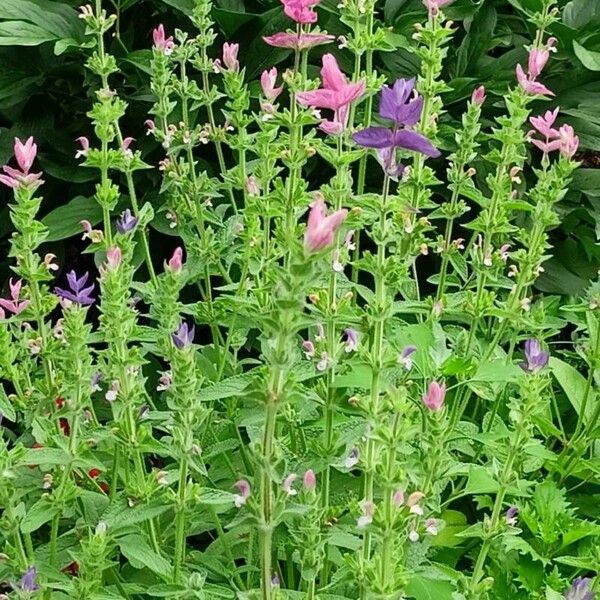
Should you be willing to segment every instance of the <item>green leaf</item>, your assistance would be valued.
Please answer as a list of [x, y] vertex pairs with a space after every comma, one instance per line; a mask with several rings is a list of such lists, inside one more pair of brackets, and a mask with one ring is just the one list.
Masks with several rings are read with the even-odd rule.
[[47, 497], [43, 497], [34, 504], [28, 511], [26, 515], [21, 522], [20, 528], [23, 533], [32, 533], [48, 522], [52, 520], [55, 515], [59, 513], [59, 507], [51, 503]]
[[34, 46], [39, 45], [45, 42], [52, 41], [57, 39], [55, 35], [33, 24], [22, 21], [7, 21], [5, 22], [0, 22], [0, 46]]
[[231, 377], [200, 391], [200, 400], [204, 402], [210, 402], [239, 395], [248, 387], [253, 377], [252, 373]]
[[593, 0], [571, 0], [564, 8], [562, 15], [563, 23], [573, 29], [579, 30], [588, 27], [591, 29], [596, 25], [600, 24], [600, 3]]
[[211, 505], [233, 504], [235, 494], [226, 491], [209, 488], [200, 488], [200, 501], [202, 504]]
[[[551, 357], [549, 363], [550, 368], [554, 376], [570, 402], [579, 416], [587, 384], [585, 377], [569, 364], [555, 357]], [[589, 419], [594, 411], [595, 398], [595, 394], [591, 386], [587, 393], [588, 393], [586, 413], [586, 420]]]
[[25, 451], [21, 460], [21, 464], [26, 465], [43, 465], [47, 467], [52, 467], [58, 465], [65, 465], [69, 464], [73, 461], [73, 457], [66, 451], [58, 448], [50, 448], [42, 447], [40, 448], [30, 448]]
[[478, 465], [470, 465], [468, 479], [464, 494], [467, 495], [483, 494], [496, 493], [499, 488], [499, 484], [491, 475], [489, 471], [486, 467]]
[[11, 403], [5, 392], [3, 384], [0, 383], [0, 412], [3, 417], [13, 422], [16, 422], [16, 413]]
[[93, 226], [102, 220], [102, 209], [93, 197], [88, 198], [81, 196], [77, 196], [65, 205], [60, 206], [46, 215], [41, 221], [49, 230], [49, 234], [46, 241], [56, 241], [68, 238], [81, 233], [82, 229], [80, 222], [87, 219]]
[[158, 516], [169, 510], [172, 506], [163, 504], [159, 501], [155, 500], [145, 505], [136, 505], [131, 508], [125, 500], [117, 502], [110, 506], [106, 513], [103, 515], [103, 519], [111, 529], [117, 529], [136, 524], [141, 523]]
[[416, 600], [454, 600], [455, 587], [451, 582], [443, 579], [436, 579], [428, 575], [422, 574], [417, 574], [412, 576], [405, 590], [408, 598], [412, 598]]
[[573, 45], [574, 51], [577, 57], [586, 68], [593, 71], [600, 71], [600, 52], [589, 50], [585, 48], [576, 41], [573, 41]]
[[127, 558], [134, 568], [141, 568], [145, 567], [162, 577], [170, 577], [171, 573], [171, 566], [169, 561], [158, 554], [153, 550], [145, 538], [140, 535], [129, 535], [119, 540], [119, 545], [122, 553]]

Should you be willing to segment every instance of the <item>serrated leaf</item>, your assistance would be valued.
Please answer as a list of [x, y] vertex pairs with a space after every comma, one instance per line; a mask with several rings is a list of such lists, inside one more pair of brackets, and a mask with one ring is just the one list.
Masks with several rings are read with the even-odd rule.
[[50, 502], [48, 498], [44, 497], [37, 501], [27, 512], [25, 516], [21, 521], [20, 528], [23, 533], [32, 533], [48, 522], [52, 520], [55, 515], [59, 513], [59, 508]]
[[140, 568], [145, 567], [162, 577], [170, 577], [171, 573], [171, 565], [169, 561], [158, 554], [153, 550], [145, 538], [139, 535], [129, 535], [119, 540], [119, 545], [122, 553], [130, 562], [136, 568]]

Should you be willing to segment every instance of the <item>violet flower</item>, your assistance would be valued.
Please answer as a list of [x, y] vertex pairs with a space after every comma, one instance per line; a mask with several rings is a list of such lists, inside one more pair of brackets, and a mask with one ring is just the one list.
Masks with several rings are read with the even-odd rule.
[[171, 334], [172, 340], [176, 347], [181, 350], [186, 348], [190, 346], [193, 342], [194, 337], [195, 333], [195, 326], [189, 327], [186, 322], [182, 322], [177, 331]]
[[519, 366], [525, 371], [529, 373], [535, 373], [547, 366], [549, 359], [549, 353], [542, 350], [540, 343], [537, 339], [527, 339], [524, 346], [525, 361], [521, 362]]
[[37, 570], [35, 566], [33, 566], [26, 571], [23, 575], [20, 581], [20, 587], [21, 591], [26, 592], [33, 592], [39, 590], [39, 586], [36, 581], [37, 577]]
[[116, 223], [117, 230], [123, 235], [133, 230], [136, 226], [139, 220], [132, 214], [130, 209], [126, 209], [121, 215], [121, 217]]
[[352, 352], [356, 350], [358, 346], [358, 332], [351, 328], [347, 328], [343, 331], [346, 337], [345, 350], [348, 353]]
[[77, 303], [81, 305], [89, 305], [93, 304], [95, 300], [91, 295], [95, 286], [92, 282], [91, 286], [85, 287], [89, 277], [89, 273], [87, 272], [80, 277], [78, 277], [75, 271], [71, 270], [67, 275], [69, 290], [62, 288], [56, 287], [55, 291], [60, 298]]
[[565, 600], [595, 600], [596, 594], [590, 587], [592, 580], [589, 578], [578, 577], [573, 582], [570, 588], [565, 593]]
[[516, 526], [518, 521], [518, 517], [519, 509], [515, 506], [510, 506], [505, 515], [505, 520], [508, 525], [512, 527]]
[[409, 345], [404, 348], [401, 353], [398, 359], [399, 364], [401, 364], [407, 371], [411, 370], [413, 363], [412, 356], [418, 349], [414, 346]]
[[415, 79], [408, 80], [398, 79], [391, 88], [385, 84], [381, 91], [379, 113], [382, 118], [392, 121], [392, 127], [384, 127], [376, 126], [367, 128], [357, 132], [352, 136], [355, 142], [364, 147], [376, 149], [384, 171], [391, 177], [398, 177], [404, 170], [404, 166], [396, 163], [396, 150], [400, 148], [421, 153], [434, 158], [440, 156], [440, 151], [436, 149], [426, 137], [412, 129], [420, 120], [423, 107], [423, 97], [414, 93]]

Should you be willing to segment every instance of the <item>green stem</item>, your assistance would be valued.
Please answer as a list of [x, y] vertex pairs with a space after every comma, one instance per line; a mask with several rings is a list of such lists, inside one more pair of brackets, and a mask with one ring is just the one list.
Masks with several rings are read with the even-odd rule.
[[174, 571], [173, 577], [175, 582], [179, 581], [179, 577], [181, 572], [181, 568], [185, 558], [186, 540], [186, 521], [185, 516], [186, 492], [188, 473], [188, 463], [186, 458], [181, 459], [178, 488], [178, 499], [175, 526], [175, 548]]

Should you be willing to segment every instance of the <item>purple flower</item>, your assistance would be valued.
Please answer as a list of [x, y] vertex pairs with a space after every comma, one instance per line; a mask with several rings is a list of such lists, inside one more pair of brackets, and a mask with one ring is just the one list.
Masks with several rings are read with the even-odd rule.
[[21, 579], [20, 584], [21, 591], [28, 592], [33, 592], [39, 590], [39, 586], [36, 581], [37, 575], [37, 570], [35, 566], [27, 570], [23, 575]]
[[280, 579], [277, 573], [274, 573], [271, 580], [271, 585], [274, 587], [279, 587], [280, 585]]
[[418, 349], [414, 346], [406, 346], [402, 351], [399, 357], [398, 362], [407, 370], [411, 370], [413, 362], [412, 360], [412, 356]]
[[526, 372], [533, 373], [537, 372], [546, 366], [549, 360], [549, 353], [542, 350], [539, 341], [535, 339], [528, 339], [525, 343], [524, 347], [525, 361], [520, 363], [520, 367]]
[[129, 209], [127, 209], [121, 214], [121, 218], [116, 222], [117, 230], [123, 235], [129, 232], [135, 228], [138, 222], [138, 218], [134, 217]]
[[355, 142], [364, 147], [377, 149], [378, 157], [386, 173], [392, 177], [396, 177], [402, 174], [404, 166], [396, 163], [396, 150], [400, 148], [421, 153], [434, 158], [441, 154], [425, 136], [411, 129], [420, 120], [423, 107], [423, 97], [413, 94], [415, 79], [408, 80], [398, 79], [391, 88], [386, 85], [382, 87], [379, 111], [380, 116], [393, 122], [392, 127], [369, 127], [357, 132], [352, 136]]
[[352, 448], [349, 454], [346, 458], [344, 462], [344, 466], [349, 469], [352, 469], [359, 461], [359, 452], [358, 448]]
[[190, 328], [186, 322], [182, 322], [178, 330], [171, 334], [172, 340], [176, 347], [180, 350], [190, 346], [193, 342], [194, 337], [195, 333], [195, 327], [192, 325]]
[[243, 479], [237, 481], [234, 485], [240, 493], [234, 497], [234, 505], [238, 508], [246, 504], [247, 500], [251, 494], [251, 489], [250, 485], [248, 481]]
[[590, 589], [591, 579], [587, 578], [577, 577], [573, 582], [572, 586], [565, 592], [565, 600], [595, 600], [596, 594]]
[[348, 328], [343, 331], [346, 337], [345, 347], [345, 351], [348, 353], [352, 352], [356, 350], [358, 346], [358, 332], [352, 328]]
[[516, 506], [510, 506], [505, 515], [505, 519], [507, 524], [512, 527], [516, 526], [518, 520], [518, 516], [519, 510]]
[[85, 287], [89, 277], [88, 271], [79, 278], [73, 269], [67, 275], [67, 279], [70, 289], [69, 291], [62, 288], [56, 287], [55, 291], [60, 298], [74, 302], [83, 305], [89, 305], [93, 304], [95, 300], [91, 295], [95, 286], [92, 282], [91, 286]]

